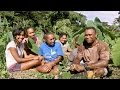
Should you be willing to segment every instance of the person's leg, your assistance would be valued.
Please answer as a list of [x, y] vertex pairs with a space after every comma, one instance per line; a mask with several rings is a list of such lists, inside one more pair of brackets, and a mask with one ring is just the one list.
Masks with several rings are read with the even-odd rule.
[[26, 63], [21, 63], [21, 70], [26, 70], [39, 65], [41, 64], [41, 61], [39, 60], [31, 60], [33, 61], [24, 62]]
[[85, 69], [84, 65], [80, 64], [73, 64], [70, 66], [70, 70], [73, 71], [81, 72], [85, 70]]
[[48, 69], [47, 65], [44, 64], [47, 62], [42, 61], [40, 66], [36, 67], [36, 70], [42, 73], [46, 73], [50, 72], [49, 67]]
[[56, 65], [51, 69], [50, 73], [54, 75], [58, 75], [59, 74], [59, 70], [58, 65]]
[[17, 71], [21, 71], [21, 64], [16, 63], [12, 65], [8, 68], [8, 70], [10, 73], [13, 72]]
[[106, 76], [108, 72], [106, 68], [99, 68], [95, 70], [94, 69], [94, 73], [96, 77], [99, 77]]
[[58, 65], [55, 65], [50, 72], [50, 74], [54, 75], [54, 79], [59, 79], [59, 70]]

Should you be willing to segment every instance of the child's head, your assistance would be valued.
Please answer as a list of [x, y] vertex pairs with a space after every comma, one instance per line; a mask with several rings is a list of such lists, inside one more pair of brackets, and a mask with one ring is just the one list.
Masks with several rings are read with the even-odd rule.
[[32, 27], [28, 27], [26, 28], [25, 29], [25, 35], [26, 39], [27, 37], [34, 38], [35, 34], [35, 29]]
[[13, 37], [16, 42], [22, 42], [24, 38], [24, 34], [25, 36], [24, 31], [22, 28], [18, 28], [20, 29], [14, 29], [12, 33]]

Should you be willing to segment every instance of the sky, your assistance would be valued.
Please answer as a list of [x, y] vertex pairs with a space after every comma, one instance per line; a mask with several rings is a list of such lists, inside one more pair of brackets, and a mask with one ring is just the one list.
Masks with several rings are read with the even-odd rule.
[[114, 19], [119, 17], [119, 16], [118, 12], [120, 11], [74, 11], [80, 13], [81, 13], [87, 17], [87, 20], [94, 20], [95, 17], [98, 17], [101, 21], [102, 22], [108, 22], [109, 26], [110, 25], [113, 23]]

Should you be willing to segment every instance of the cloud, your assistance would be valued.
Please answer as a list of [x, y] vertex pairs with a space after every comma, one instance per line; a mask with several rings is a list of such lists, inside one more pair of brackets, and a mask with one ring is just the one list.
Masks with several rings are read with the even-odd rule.
[[117, 18], [119, 16], [118, 13], [120, 11], [75, 11], [75, 12], [81, 13], [86, 16], [88, 20], [94, 20], [95, 17], [97, 17], [103, 22], [108, 22], [108, 24], [112, 24], [115, 18]]

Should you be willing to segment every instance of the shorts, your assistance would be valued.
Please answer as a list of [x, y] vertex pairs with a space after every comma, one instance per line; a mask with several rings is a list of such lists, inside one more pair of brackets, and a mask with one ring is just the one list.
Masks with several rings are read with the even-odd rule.
[[16, 63], [12, 65], [8, 68], [9, 73], [10, 72], [21, 71], [21, 64]]

